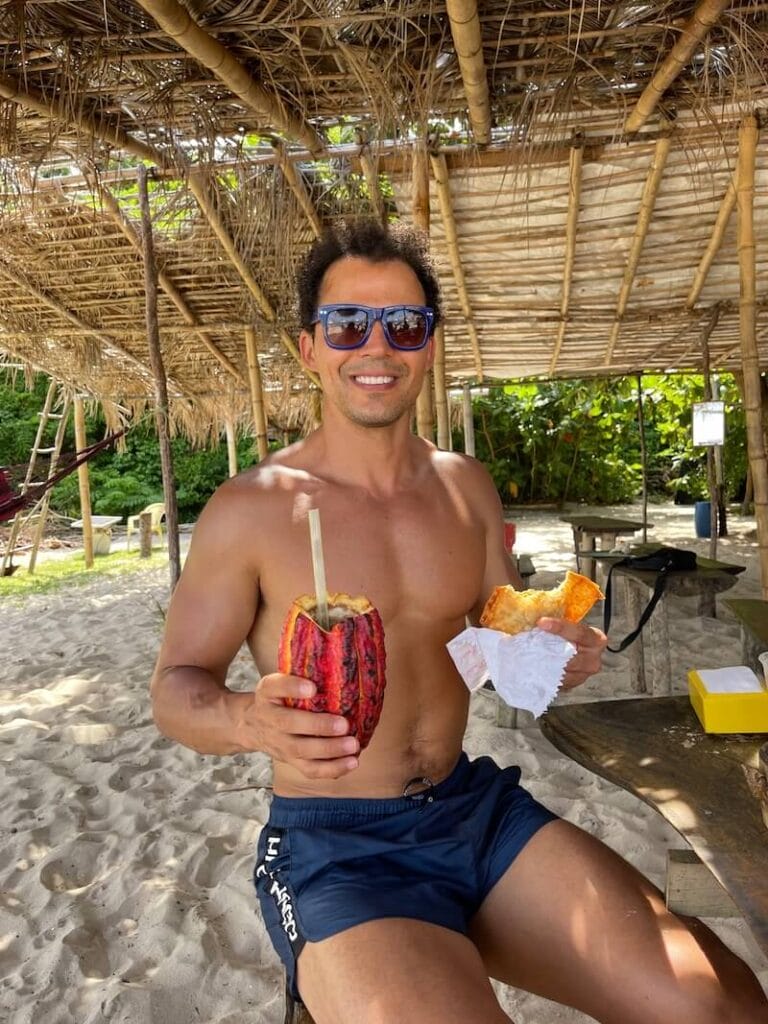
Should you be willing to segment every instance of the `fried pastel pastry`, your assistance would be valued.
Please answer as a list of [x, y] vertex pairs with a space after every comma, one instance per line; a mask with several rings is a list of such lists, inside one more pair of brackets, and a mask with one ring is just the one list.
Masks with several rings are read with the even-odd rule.
[[531, 589], [519, 591], [510, 585], [496, 587], [485, 604], [480, 620], [481, 626], [502, 631], [509, 634], [515, 634], [533, 628], [541, 617], [545, 616], [564, 619], [573, 622], [578, 622], [586, 615], [596, 601], [604, 596], [598, 585], [583, 575], [568, 571], [565, 580], [558, 586], [550, 590]]

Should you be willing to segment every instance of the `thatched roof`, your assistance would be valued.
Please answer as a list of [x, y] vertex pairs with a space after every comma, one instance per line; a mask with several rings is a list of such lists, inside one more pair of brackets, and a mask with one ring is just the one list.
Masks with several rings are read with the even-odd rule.
[[[701, 363], [701, 335], [707, 334], [714, 368], [737, 369], [739, 282], [734, 184], [741, 123], [768, 106], [768, 4], [753, 2], [490, 2], [252, 0], [47, 2], [6, 5], [0, 12], [0, 192], [0, 347], [12, 362], [36, 366], [123, 407], [139, 408], [153, 397], [144, 319], [144, 286], [134, 168], [137, 157], [152, 164], [155, 246], [163, 272], [158, 315], [176, 425], [194, 434], [224, 415], [249, 416], [244, 327], [254, 325], [272, 417], [312, 417], [309, 383], [290, 351], [297, 329], [292, 294], [292, 267], [321, 226], [342, 215], [375, 214], [423, 221], [427, 211], [446, 296], [446, 371], [449, 384], [465, 379], [697, 368]], [[754, 198], [757, 245], [757, 331], [762, 365], [768, 364], [768, 253], [768, 151], [758, 145]], [[429, 173], [429, 209], [414, 207], [414, 169]]]

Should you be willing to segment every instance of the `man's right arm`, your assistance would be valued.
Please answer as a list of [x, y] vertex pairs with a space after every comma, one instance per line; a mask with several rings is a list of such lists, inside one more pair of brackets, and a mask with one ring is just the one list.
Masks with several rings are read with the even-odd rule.
[[347, 735], [348, 724], [342, 716], [318, 713], [285, 706], [285, 698], [312, 697], [317, 687], [307, 680], [275, 673], [262, 677], [252, 692], [235, 692], [226, 687], [227, 670], [250, 632], [258, 610], [259, 574], [254, 545], [247, 540], [253, 529], [254, 498], [241, 487], [225, 484], [210, 500], [197, 523], [184, 570], [170, 602], [162, 644], [151, 683], [153, 713], [157, 727], [165, 735], [201, 753], [221, 754], [261, 751], [300, 770], [307, 778], [337, 777], [357, 767], [358, 742]]

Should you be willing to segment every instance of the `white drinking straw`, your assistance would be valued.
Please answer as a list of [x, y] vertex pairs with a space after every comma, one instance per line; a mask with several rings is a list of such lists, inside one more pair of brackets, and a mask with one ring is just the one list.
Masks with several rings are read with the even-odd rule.
[[328, 630], [330, 625], [329, 620], [327, 590], [319, 513], [319, 509], [309, 509], [309, 520], [313, 569], [315, 586], [317, 622], [322, 629]]

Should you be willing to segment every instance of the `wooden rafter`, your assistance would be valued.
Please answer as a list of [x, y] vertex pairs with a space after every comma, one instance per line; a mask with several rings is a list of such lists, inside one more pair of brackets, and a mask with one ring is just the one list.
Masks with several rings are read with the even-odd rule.
[[625, 121], [624, 130], [627, 134], [634, 134], [643, 126], [658, 104], [664, 93], [680, 74], [692, 57], [697, 47], [729, 5], [730, 0], [702, 0], [687, 23], [682, 26], [679, 37], [673, 48], [639, 98], [635, 106]]
[[289, 186], [298, 200], [300, 206], [311, 226], [316, 238], [319, 238], [322, 233], [322, 226], [320, 218], [308, 192], [305, 184], [295, 164], [286, 159], [286, 149], [281, 140], [273, 139], [272, 144], [276, 157], [277, 162]]
[[304, 367], [298, 350], [292, 338], [282, 326], [277, 325], [277, 316], [273, 306], [254, 277], [238, 250], [228, 229], [210, 200], [204, 179], [200, 171], [194, 170], [189, 173], [188, 180], [189, 187], [195, 197], [202, 212], [247, 288], [256, 301], [261, 313], [268, 322], [276, 326], [282, 344], [299, 364], [306, 375], [319, 387], [319, 381], [315, 374]]
[[[192, 328], [206, 348], [221, 366], [240, 383], [245, 384], [246, 380], [243, 374], [219, 348], [211, 337], [209, 332], [202, 328], [186, 300], [165, 270], [159, 270], [158, 275], [158, 282], [160, 286], [179, 311], [186, 322]], [[94, 181], [91, 187], [100, 200], [107, 214], [120, 230], [139, 257], [143, 258], [142, 241], [134, 225], [128, 221], [120, 208], [119, 203], [107, 188]]]
[[185, 7], [175, 0], [137, 0], [142, 8], [153, 17], [167, 35], [171, 36], [179, 45], [215, 74], [247, 107], [264, 117], [279, 130], [308, 147], [313, 156], [317, 156], [325, 149], [322, 139], [305, 120], [286, 108], [278, 96], [267, 90], [227, 48], [195, 22]]
[[53, 122], [68, 123], [92, 138], [102, 140], [116, 147], [167, 169], [173, 165], [160, 151], [149, 145], [135, 139], [105, 119], [100, 119], [78, 110], [71, 104], [65, 105], [63, 100], [57, 104], [49, 102], [43, 95], [31, 88], [21, 88], [15, 80], [6, 75], [0, 75], [0, 96], [37, 112], [49, 118]]
[[484, 59], [481, 29], [476, 0], [446, 0], [446, 7], [467, 101], [468, 112], [474, 138], [478, 145], [487, 145], [491, 138], [491, 116], [487, 72]]
[[653, 214], [656, 199], [671, 146], [671, 138], [663, 135], [657, 142], [647, 176], [641, 201], [640, 208], [619, 294], [616, 313], [610, 336], [605, 358], [605, 365], [609, 366], [612, 362], [614, 350], [626, 310], [643, 247]]
[[720, 206], [713, 230], [704, 253], [695, 272], [692, 284], [685, 302], [686, 309], [693, 309], [698, 299], [712, 264], [722, 242], [729, 221], [736, 204], [736, 192], [735, 181], [731, 179]]
[[569, 201], [566, 228], [566, 248], [563, 275], [563, 286], [560, 312], [561, 320], [550, 364], [550, 374], [554, 374], [563, 344], [566, 330], [575, 255], [576, 241], [581, 195], [583, 147], [579, 139], [571, 151], [569, 165]]
[[444, 156], [440, 152], [430, 155], [432, 171], [434, 177], [443, 226], [454, 278], [473, 354], [477, 379], [483, 381], [483, 368], [479, 342], [458, 243], [458, 235], [450, 188], [448, 170]]

